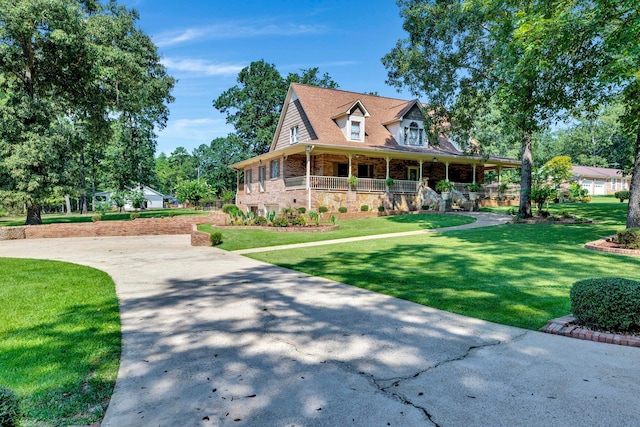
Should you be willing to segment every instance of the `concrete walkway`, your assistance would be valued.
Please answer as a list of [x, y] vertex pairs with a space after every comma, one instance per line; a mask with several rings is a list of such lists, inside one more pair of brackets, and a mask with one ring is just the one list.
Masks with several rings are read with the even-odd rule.
[[471, 223], [451, 227], [392, 233], [378, 234], [373, 235], [320, 241], [294, 244], [245, 249], [232, 252], [239, 254], [246, 254], [277, 250], [291, 249], [305, 247], [319, 246], [359, 241], [372, 240], [416, 235], [428, 233], [493, 226], [507, 223], [512, 221], [511, 215], [504, 215], [492, 213], [476, 212], [478, 213], [466, 212], [459, 212], [458, 215], [473, 217], [477, 220]]
[[123, 351], [116, 389], [102, 426], [473, 426], [635, 426], [640, 424], [640, 349], [576, 340], [486, 322], [437, 310], [267, 264], [213, 248], [189, 246], [189, 236], [150, 236], [0, 241], [0, 256], [56, 259], [92, 266], [108, 272], [114, 278], [121, 307]]

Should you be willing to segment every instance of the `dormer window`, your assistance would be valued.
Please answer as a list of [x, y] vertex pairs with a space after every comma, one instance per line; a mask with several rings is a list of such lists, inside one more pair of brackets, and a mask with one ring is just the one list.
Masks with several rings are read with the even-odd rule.
[[419, 126], [417, 122], [411, 122], [409, 126], [404, 128], [404, 144], [412, 146], [422, 146], [424, 143], [424, 130]]
[[362, 140], [361, 135], [361, 122], [359, 121], [353, 121], [352, 119], [351, 124], [351, 131], [350, 129], [351, 135], [351, 140], [355, 140], [358, 141]]
[[290, 144], [293, 144], [298, 142], [299, 140], [299, 133], [298, 126], [295, 126], [290, 129]]

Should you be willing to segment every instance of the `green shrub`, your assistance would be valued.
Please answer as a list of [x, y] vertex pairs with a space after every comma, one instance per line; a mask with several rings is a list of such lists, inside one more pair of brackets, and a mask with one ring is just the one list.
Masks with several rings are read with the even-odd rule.
[[93, 215], [91, 218], [92, 221], [94, 222], [101, 221], [102, 218], [101, 215]]
[[362, 205], [360, 209], [363, 212], [367, 212], [369, 210], [369, 206], [367, 205]]
[[628, 200], [630, 197], [630, 192], [625, 190], [626, 191], [619, 191], [614, 193], [614, 196], [622, 202], [624, 202], [624, 200]]
[[98, 214], [104, 215], [111, 210], [111, 205], [109, 202], [105, 201], [97, 201], [94, 206], [94, 211], [100, 213]]
[[304, 207], [298, 207], [297, 209], [298, 213], [303, 214], [306, 212], [306, 208]]
[[318, 209], [318, 213], [320, 213], [320, 214], [328, 212], [328, 208], [325, 206], [319, 206]]
[[267, 218], [263, 216], [259, 216], [255, 218], [254, 225], [261, 226], [266, 226], [268, 222]]
[[345, 213], [347, 212], [347, 208], [343, 206], [339, 207], [338, 211], [341, 213]]
[[135, 212], [136, 213], [131, 213], [130, 215], [130, 219], [133, 220], [134, 220], [140, 217], [139, 213]]
[[268, 211], [266, 214], [267, 221], [270, 223], [272, 223], [275, 218], [277, 217], [277, 213], [274, 211]]
[[336, 225], [337, 221], [337, 217], [334, 215], [333, 214], [330, 218], [330, 221], [332, 225]]
[[238, 206], [234, 204], [224, 204], [221, 209], [225, 213], [231, 216], [234, 216], [234, 213], [237, 217], [237, 212], [241, 211], [240, 210]]
[[272, 222], [272, 226], [277, 227], [288, 227], [289, 225], [289, 223], [287, 219], [283, 217], [276, 217]]
[[307, 222], [304, 216], [297, 216], [299, 217], [294, 217], [292, 220], [292, 225], [297, 226], [304, 226], [308, 223]]
[[223, 241], [222, 239], [223, 237], [221, 232], [212, 232], [210, 235], [210, 241], [213, 247], [214, 246], [221, 244]]
[[21, 414], [19, 400], [16, 394], [10, 389], [4, 387], [0, 387], [0, 426], [5, 427], [13, 427], [18, 425]]
[[309, 211], [309, 213], [308, 213], [310, 221], [313, 221], [316, 226], [319, 226], [319, 215], [317, 212], [313, 211]]
[[640, 249], [640, 228], [630, 228], [628, 229], [622, 230], [617, 233], [617, 240], [624, 248], [631, 249]]
[[577, 322], [591, 328], [603, 330], [620, 332], [637, 331], [640, 326], [640, 282], [621, 278], [597, 278], [578, 281], [573, 284], [570, 292], [571, 310]]
[[377, 207], [378, 211], [379, 212], [383, 212], [385, 211], [385, 207], [382, 205], [381, 205]]

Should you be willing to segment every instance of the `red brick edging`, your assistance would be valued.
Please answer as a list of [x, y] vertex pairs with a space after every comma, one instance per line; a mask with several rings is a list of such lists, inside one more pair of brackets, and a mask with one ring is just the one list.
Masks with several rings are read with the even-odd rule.
[[571, 315], [567, 315], [562, 317], [550, 320], [545, 326], [540, 329], [542, 332], [574, 338], [612, 344], [636, 347], [640, 347], [640, 337], [632, 335], [625, 335], [595, 331], [579, 327], [578, 325], [573, 324], [575, 318]]
[[159, 218], [140, 218], [128, 221], [100, 221], [88, 223], [60, 223], [44, 225], [9, 227], [0, 227], [0, 240], [83, 237], [121, 236], [166, 235], [191, 234], [192, 245], [203, 246], [210, 246], [209, 234], [197, 231], [196, 225], [210, 223], [223, 225], [227, 215], [217, 212], [213, 212], [209, 215], [197, 216], [182, 216]]
[[601, 245], [615, 236], [609, 236], [599, 240], [586, 243], [584, 248], [597, 251], [622, 255], [640, 256], [640, 250], [634, 249], [628, 249], [611, 247]]

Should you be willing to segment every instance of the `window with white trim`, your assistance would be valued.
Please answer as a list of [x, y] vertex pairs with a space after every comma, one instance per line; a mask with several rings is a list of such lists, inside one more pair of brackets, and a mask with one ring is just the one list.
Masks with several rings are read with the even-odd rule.
[[248, 170], [245, 170], [245, 175], [244, 173], [245, 179], [246, 193], [250, 193], [251, 191], [252, 172], [249, 168]]
[[351, 140], [355, 140], [358, 141], [362, 140], [361, 135], [361, 122], [352, 120], [351, 123], [351, 127], [350, 132], [351, 136]]
[[271, 178], [274, 179], [279, 178], [280, 174], [280, 163], [279, 159], [276, 159], [271, 161]]
[[259, 169], [259, 176], [260, 192], [265, 191], [266, 168], [266, 167], [267, 166], [260, 166]]
[[293, 144], [298, 142], [299, 140], [299, 130], [298, 126], [295, 126], [290, 129], [290, 144]]
[[417, 122], [411, 122], [409, 126], [404, 128], [404, 144], [414, 146], [422, 146], [424, 143], [424, 130], [419, 126]]

